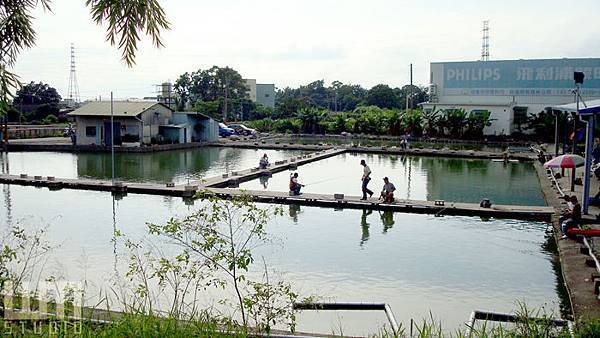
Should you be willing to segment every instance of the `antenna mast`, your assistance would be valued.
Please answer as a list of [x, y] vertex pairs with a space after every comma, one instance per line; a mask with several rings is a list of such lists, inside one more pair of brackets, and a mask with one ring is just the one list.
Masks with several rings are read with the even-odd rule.
[[80, 103], [80, 98], [78, 84], [76, 75], [75, 58], [75, 52], [74, 45], [75, 44], [71, 43], [71, 47], [70, 54], [71, 52], [70, 72], [69, 81], [68, 94], [69, 100], [73, 103]]
[[483, 29], [482, 46], [481, 57], [481, 61], [489, 61], [489, 55], [490, 57], [489, 48], [489, 20], [484, 20], [483, 23]]

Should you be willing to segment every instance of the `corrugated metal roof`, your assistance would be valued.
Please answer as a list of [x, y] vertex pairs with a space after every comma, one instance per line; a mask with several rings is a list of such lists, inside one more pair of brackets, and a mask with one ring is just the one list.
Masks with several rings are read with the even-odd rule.
[[207, 119], [212, 119], [211, 117], [205, 114], [199, 112], [187, 111], [176, 111], [172, 113], [175, 114], [183, 114], [187, 115], [198, 116]]
[[[124, 117], [125, 116], [136, 116], [153, 106], [161, 104], [157, 102], [139, 101], [135, 102], [129, 101], [113, 101], [113, 112], [114, 116]], [[68, 115], [75, 116], [111, 116], [111, 101], [98, 101], [96, 102], [90, 102], [77, 109], [72, 112], [68, 113]]]
[[184, 124], [165, 124], [163, 125], [159, 125], [159, 127], [174, 128], [180, 128], [178, 129], [184, 128], [188, 125]]

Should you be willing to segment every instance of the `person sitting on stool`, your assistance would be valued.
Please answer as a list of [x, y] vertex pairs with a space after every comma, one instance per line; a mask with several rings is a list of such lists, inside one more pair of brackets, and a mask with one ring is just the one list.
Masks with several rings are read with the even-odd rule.
[[563, 216], [565, 220], [561, 222], [561, 231], [563, 235], [560, 239], [564, 239], [568, 237], [567, 234], [569, 228], [577, 227], [581, 224], [582, 214], [582, 210], [581, 206], [578, 201], [577, 197], [573, 194], [570, 201], [572, 206], [571, 209], [566, 212]]
[[380, 197], [385, 203], [393, 203], [394, 201], [394, 194], [393, 194], [396, 189], [394, 185], [390, 182], [389, 181], [388, 177], [384, 177], [383, 182], [384, 180], [384, 184]]
[[298, 183], [298, 173], [294, 173], [294, 174], [290, 176], [290, 179], [289, 188], [292, 195], [300, 195], [300, 191], [303, 186], [305, 185]]

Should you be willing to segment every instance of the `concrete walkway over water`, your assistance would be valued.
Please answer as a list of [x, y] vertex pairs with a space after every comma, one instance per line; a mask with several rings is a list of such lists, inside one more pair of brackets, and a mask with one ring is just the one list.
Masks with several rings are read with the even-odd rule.
[[51, 177], [29, 176], [24, 173], [20, 175], [0, 175], [0, 183], [47, 187], [51, 189], [75, 189], [176, 196], [191, 198], [196, 192], [205, 190], [224, 198], [230, 198], [244, 194], [250, 195], [257, 202], [289, 204], [338, 208], [368, 209], [442, 215], [457, 215], [549, 221], [555, 212], [553, 208], [541, 206], [494, 205], [490, 208], [483, 208], [475, 203], [457, 203], [450, 201], [433, 201], [399, 200], [392, 204], [382, 203], [375, 199], [364, 201], [360, 200], [360, 196], [336, 196], [332, 194], [304, 194], [297, 196], [291, 196], [286, 192], [264, 191], [245, 191], [237, 189], [225, 189], [229, 187], [236, 188], [240, 183], [254, 179], [264, 175], [270, 176], [274, 173], [289, 170], [295, 170], [298, 166], [341, 154], [350, 150], [346, 148], [332, 148], [309, 154], [301, 155], [273, 163], [266, 169], [252, 168], [240, 171], [236, 171], [184, 185], [149, 183], [141, 183], [119, 182], [114, 186], [111, 181], [101, 180], [79, 179], [67, 179]]

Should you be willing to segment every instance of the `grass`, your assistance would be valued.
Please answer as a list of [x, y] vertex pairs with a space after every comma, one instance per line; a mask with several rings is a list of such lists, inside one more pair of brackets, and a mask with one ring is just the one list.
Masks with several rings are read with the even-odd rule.
[[0, 330], [3, 336], [9, 335], [15, 337], [87, 337], [91, 338], [106, 337], [207, 337], [248, 337], [246, 329], [233, 325], [229, 325], [213, 320], [180, 321], [175, 319], [136, 314], [126, 314], [111, 323], [95, 324], [86, 321], [78, 322], [68, 322], [52, 319], [42, 322], [3, 322]]
[[[171, 318], [167, 318], [129, 313], [110, 323], [100, 324], [93, 324], [89, 322], [70, 323], [50, 320], [42, 322], [2, 322], [0, 329], [1, 334], [5, 336], [22, 337], [87, 337], [91, 338], [106, 337], [247, 337], [250, 331], [246, 328], [238, 326], [228, 320], [217, 320], [206, 317], [191, 321], [182, 321]], [[543, 318], [539, 320], [523, 319], [514, 324], [506, 325], [499, 325], [488, 322], [484, 322], [471, 332], [470, 338], [499, 337], [505, 338], [522, 337], [554, 337], [561, 338], [570, 336], [566, 328], [558, 328], [551, 325], [549, 321]], [[444, 331], [440, 323], [431, 318], [423, 320], [420, 324], [416, 324], [412, 331], [412, 337], [420, 338], [441, 337], [464, 337], [464, 331], [458, 330], [451, 332]], [[575, 326], [574, 337], [578, 338], [589, 337], [600, 337], [600, 319], [580, 322]], [[402, 328], [399, 335], [395, 335], [388, 330], [382, 329], [372, 337], [408, 337], [406, 330]]]

